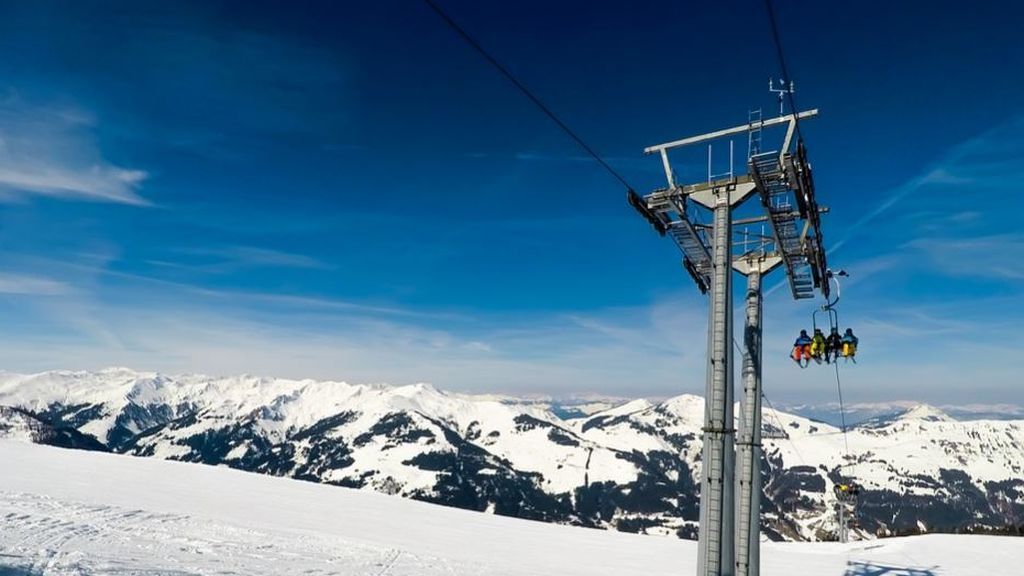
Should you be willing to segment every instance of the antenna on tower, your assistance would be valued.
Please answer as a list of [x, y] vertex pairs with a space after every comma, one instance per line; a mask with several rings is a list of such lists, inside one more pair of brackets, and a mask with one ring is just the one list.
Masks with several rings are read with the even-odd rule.
[[795, 93], [795, 83], [791, 80], [787, 88], [785, 80], [780, 79], [780, 88], [775, 88], [773, 79], [770, 78], [769, 83], [769, 91], [778, 95], [779, 107], [779, 114], [781, 117], [784, 113], [784, 102], [787, 94]]

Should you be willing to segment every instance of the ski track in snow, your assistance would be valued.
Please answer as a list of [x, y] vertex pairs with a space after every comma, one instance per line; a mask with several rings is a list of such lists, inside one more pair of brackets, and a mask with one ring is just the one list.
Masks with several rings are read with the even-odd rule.
[[167, 514], [70, 502], [32, 494], [0, 492], [0, 551], [0, 574], [99, 575], [274, 574], [388, 576], [498, 573], [490, 568], [466, 563], [455, 565], [446, 560], [363, 544], [308, 532], [259, 530], [175, 514]]

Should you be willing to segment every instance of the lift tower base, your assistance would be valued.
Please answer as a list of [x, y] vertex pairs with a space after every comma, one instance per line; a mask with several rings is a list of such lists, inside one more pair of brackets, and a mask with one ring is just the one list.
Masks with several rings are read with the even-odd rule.
[[762, 400], [762, 277], [781, 264], [783, 259], [779, 256], [753, 253], [737, 259], [734, 268], [747, 277], [747, 291], [745, 301], [746, 321], [744, 330], [742, 375], [743, 387], [740, 408], [740, 422], [736, 453], [737, 468], [736, 487], [737, 500], [736, 519], [736, 576], [759, 576], [759, 556], [761, 480], [760, 462], [761, 458]]

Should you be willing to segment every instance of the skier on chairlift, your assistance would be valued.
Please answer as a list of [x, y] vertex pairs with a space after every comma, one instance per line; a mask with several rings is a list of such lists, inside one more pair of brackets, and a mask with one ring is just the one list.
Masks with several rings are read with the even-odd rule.
[[859, 340], [854, 334], [851, 328], [847, 328], [841, 341], [842, 343], [842, 357], [855, 361], [855, 357]]
[[826, 339], [825, 356], [826, 363], [830, 363], [837, 360], [841, 353], [842, 349], [842, 338], [840, 335], [837, 327], [833, 326], [829, 335]]
[[837, 497], [841, 501], [851, 501], [856, 499], [860, 493], [860, 486], [854, 482], [847, 482], [847, 483], [834, 484], [834, 491]]
[[806, 330], [801, 330], [800, 334], [794, 343], [794, 347], [791, 356], [796, 363], [802, 367], [806, 367], [809, 363], [810, 359], [810, 349], [812, 341], [808, 335]]
[[810, 352], [810, 357], [820, 364], [823, 356], [824, 356], [826, 347], [826, 341], [824, 335], [820, 328], [814, 328], [814, 335], [811, 341]]

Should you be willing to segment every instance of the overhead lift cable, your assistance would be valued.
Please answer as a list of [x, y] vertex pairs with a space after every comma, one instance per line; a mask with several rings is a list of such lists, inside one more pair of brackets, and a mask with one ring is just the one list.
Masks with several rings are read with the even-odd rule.
[[[784, 86], [791, 86], [791, 80], [779, 31], [774, 7], [771, 0], [764, 0], [773, 40], [775, 47]], [[851, 460], [848, 439], [848, 434], [838, 364], [834, 364], [835, 374], [840, 407], [840, 413], [846, 456], [847, 460]], [[785, 90], [791, 110], [796, 114], [797, 109], [793, 90]], [[799, 118], [795, 114], [794, 121], [798, 142], [802, 146], [804, 141], [800, 127]]]
[[[841, 421], [845, 447], [846, 457], [848, 461], [851, 459], [848, 439], [848, 435], [842, 391], [838, 362], [834, 362], [835, 373], [840, 409]], [[851, 464], [854, 468], [855, 472], [855, 464]]]
[[[784, 87], [792, 86], [792, 81], [789, 75], [785, 57], [778, 29], [774, 8], [771, 0], [765, 0], [765, 4], [772, 34], [773, 40], [775, 45]], [[786, 93], [791, 110], [795, 115], [797, 111], [793, 90], [786, 90]], [[796, 130], [798, 142], [803, 143], [803, 137], [800, 128], [799, 118], [795, 116], [794, 123]]]
[[489, 63], [493, 66], [503, 75], [581, 148], [598, 163], [613, 177], [630, 190], [634, 189], [625, 178], [605, 161], [602, 157], [562, 120], [537, 96], [507, 68], [486, 50], [483, 46], [452, 18], [433, 0], [423, 0], [428, 6]]
[[[797, 442], [792, 435], [787, 433], [786, 438], [789, 442], [801, 465], [806, 465], [806, 462], [803, 457], [797, 446]], [[775, 409], [770, 400], [764, 393], [762, 389], [762, 397], [768, 405], [773, 414], [773, 417], [777, 425], [781, 430], [783, 427], [781, 421], [778, 415], [778, 411]]]
[[[777, 428], [785, 433], [785, 440], [789, 442], [801, 465], [805, 465], [805, 461], [797, 446], [797, 444], [793, 436], [786, 431], [778, 415], [778, 411], [774, 407], [762, 388], [761, 392], [761, 396], [768, 405], [774, 420]], [[735, 337], [733, 337], [733, 345], [742, 357], [743, 351]]]

